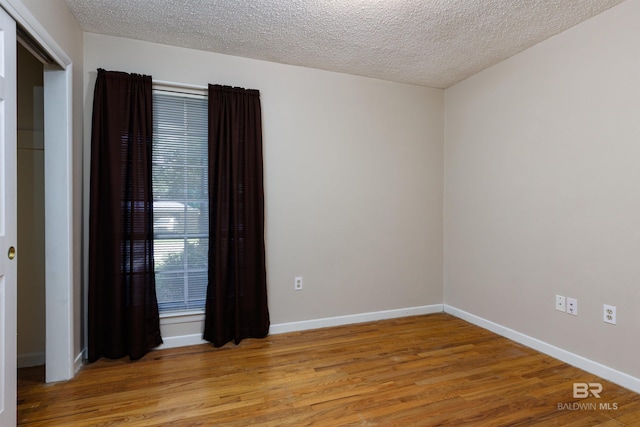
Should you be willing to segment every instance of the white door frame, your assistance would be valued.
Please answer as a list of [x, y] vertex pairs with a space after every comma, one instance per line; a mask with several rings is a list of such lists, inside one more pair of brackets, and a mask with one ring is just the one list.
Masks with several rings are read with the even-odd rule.
[[0, 0], [0, 4], [29, 35], [40, 44], [59, 67], [51, 66], [44, 66], [44, 93], [45, 121], [44, 128], [45, 150], [45, 260], [46, 342], [45, 353], [47, 382], [61, 381], [72, 378], [75, 372], [74, 338], [73, 227], [73, 182], [72, 81], [72, 61], [24, 5], [21, 0]]
[[45, 208], [45, 293], [46, 319], [45, 360], [46, 383], [69, 379], [74, 376], [74, 327], [73, 238], [73, 233], [72, 132], [72, 101], [71, 97], [72, 77], [72, 66], [68, 65], [66, 69], [44, 67], [44, 130], [45, 148], [44, 152]]

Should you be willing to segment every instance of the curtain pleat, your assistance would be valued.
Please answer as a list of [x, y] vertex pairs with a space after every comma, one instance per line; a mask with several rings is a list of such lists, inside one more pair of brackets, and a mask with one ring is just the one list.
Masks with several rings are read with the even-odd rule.
[[101, 357], [118, 358], [128, 355], [133, 360], [140, 358], [151, 349], [161, 344], [158, 308], [155, 287], [153, 256], [153, 205], [151, 175], [152, 113], [152, 77], [99, 69], [94, 94], [92, 126], [90, 200], [88, 322], [88, 358], [91, 363]]
[[267, 302], [267, 292], [264, 235], [264, 202], [261, 112], [259, 91], [215, 85], [209, 85], [209, 212], [210, 220], [209, 279], [205, 309], [205, 325], [203, 337], [218, 347], [232, 340], [237, 344], [244, 338], [264, 338], [268, 333], [270, 323]]

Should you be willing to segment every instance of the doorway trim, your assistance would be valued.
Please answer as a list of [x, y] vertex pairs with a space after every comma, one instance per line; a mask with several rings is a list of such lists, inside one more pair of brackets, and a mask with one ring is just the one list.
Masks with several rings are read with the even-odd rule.
[[20, 0], [0, 0], [0, 4], [12, 17], [34, 40], [38, 42], [57, 64], [57, 66], [44, 66], [45, 148], [45, 282], [46, 328], [45, 361], [46, 383], [71, 379], [82, 361], [74, 356], [74, 312], [73, 189], [73, 176], [72, 85], [72, 61]]

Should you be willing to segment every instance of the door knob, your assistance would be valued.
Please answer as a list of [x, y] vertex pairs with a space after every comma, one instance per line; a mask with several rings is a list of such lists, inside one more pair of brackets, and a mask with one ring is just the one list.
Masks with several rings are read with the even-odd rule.
[[14, 246], [11, 246], [8, 251], [8, 257], [11, 261], [12, 260], [14, 259], [16, 254], [16, 250]]

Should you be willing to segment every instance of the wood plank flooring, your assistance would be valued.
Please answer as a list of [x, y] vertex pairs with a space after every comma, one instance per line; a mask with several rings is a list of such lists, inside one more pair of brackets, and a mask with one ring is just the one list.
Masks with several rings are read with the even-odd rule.
[[[270, 336], [263, 340], [245, 340], [239, 346], [229, 345], [219, 349], [204, 345], [152, 352], [137, 362], [103, 359], [84, 367], [72, 381], [44, 385], [42, 368], [21, 370], [19, 377], [18, 423], [25, 426], [151, 426], [160, 425], [183, 426], [456, 426], [640, 426], [640, 395], [446, 314], [435, 314]], [[603, 387], [600, 398], [573, 399], [573, 382], [601, 382]]]

